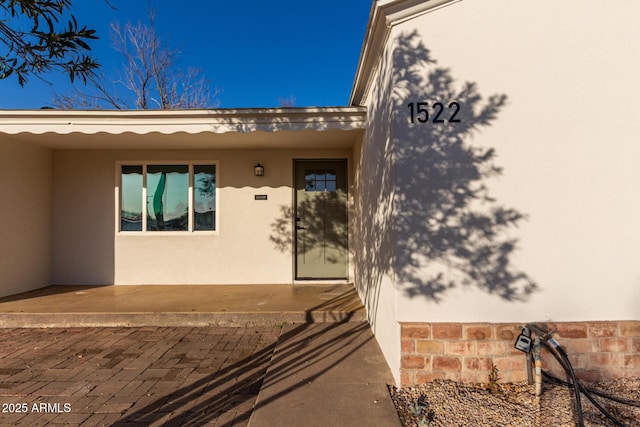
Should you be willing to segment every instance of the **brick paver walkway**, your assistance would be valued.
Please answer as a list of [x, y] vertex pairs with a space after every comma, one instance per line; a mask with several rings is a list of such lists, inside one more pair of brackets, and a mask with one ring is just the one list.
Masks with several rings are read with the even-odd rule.
[[0, 329], [0, 425], [42, 425], [131, 426], [178, 425], [246, 426], [281, 330], [275, 327], [228, 328], [221, 327], [191, 328], [186, 327], [168, 328], [147, 327], [136, 328]]

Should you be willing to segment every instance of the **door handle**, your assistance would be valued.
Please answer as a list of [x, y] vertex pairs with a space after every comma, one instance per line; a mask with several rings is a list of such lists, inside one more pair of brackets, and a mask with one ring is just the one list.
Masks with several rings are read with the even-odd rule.
[[306, 228], [303, 226], [296, 225], [295, 228], [297, 230], [303, 230]]

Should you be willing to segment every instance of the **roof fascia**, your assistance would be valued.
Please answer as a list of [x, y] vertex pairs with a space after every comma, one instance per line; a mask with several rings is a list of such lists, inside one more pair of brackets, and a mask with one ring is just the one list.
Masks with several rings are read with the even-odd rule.
[[239, 109], [196, 110], [99, 110], [87, 111], [65, 110], [0, 110], [0, 134], [32, 133], [36, 134], [48, 132], [63, 134], [74, 132], [90, 133], [103, 132], [113, 133], [132, 132], [142, 134], [152, 132], [170, 133], [179, 132], [195, 133], [202, 132], [218, 133], [290, 130], [363, 129], [366, 121], [366, 109], [361, 107], [311, 107], [307, 108]]
[[351, 106], [363, 105], [366, 100], [366, 95], [371, 84], [371, 80], [378, 67], [392, 28], [396, 25], [445, 5], [462, 0], [378, 0], [373, 3], [358, 64], [349, 102]]

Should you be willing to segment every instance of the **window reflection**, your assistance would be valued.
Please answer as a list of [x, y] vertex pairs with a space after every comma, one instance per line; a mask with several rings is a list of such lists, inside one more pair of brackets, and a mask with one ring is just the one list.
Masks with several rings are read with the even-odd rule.
[[335, 192], [337, 188], [336, 181], [336, 169], [305, 169], [305, 188], [306, 192]]
[[194, 230], [215, 230], [216, 182], [215, 165], [194, 165], [194, 216], [193, 220], [194, 226]]
[[190, 164], [171, 165], [121, 165], [120, 170], [120, 231], [211, 231], [216, 230], [216, 166], [212, 164]]
[[142, 192], [143, 184], [142, 165], [122, 166], [121, 173], [121, 210], [120, 214], [121, 222], [121, 231], [142, 231], [142, 218], [143, 214], [142, 207]]
[[189, 174], [187, 165], [148, 165], [147, 170], [147, 231], [188, 231], [188, 206]]

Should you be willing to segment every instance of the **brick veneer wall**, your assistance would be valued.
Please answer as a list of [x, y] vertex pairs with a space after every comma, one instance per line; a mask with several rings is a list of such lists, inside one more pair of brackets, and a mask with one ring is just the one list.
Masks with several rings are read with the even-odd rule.
[[[401, 323], [401, 387], [427, 382], [436, 379], [449, 379], [467, 382], [487, 382], [492, 365], [498, 368], [501, 382], [527, 380], [526, 355], [513, 347], [522, 327], [520, 323]], [[572, 322], [543, 324], [548, 328], [555, 331], [554, 337], [567, 351], [578, 378], [590, 381], [627, 377], [640, 377], [640, 321], [610, 321], [606, 322]], [[549, 370], [564, 378], [564, 372], [552, 355], [542, 351], [543, 369]]]

